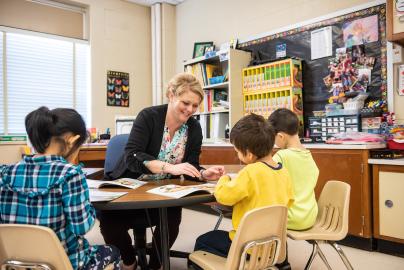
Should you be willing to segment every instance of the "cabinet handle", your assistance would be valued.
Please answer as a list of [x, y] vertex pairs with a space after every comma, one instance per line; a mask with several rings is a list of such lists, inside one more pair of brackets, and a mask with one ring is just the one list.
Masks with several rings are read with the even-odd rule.
[[392, 208], [393, 206], [393, 202], [390, 200], [386, 200], [385, 202], [385, 206], [389, 208]]

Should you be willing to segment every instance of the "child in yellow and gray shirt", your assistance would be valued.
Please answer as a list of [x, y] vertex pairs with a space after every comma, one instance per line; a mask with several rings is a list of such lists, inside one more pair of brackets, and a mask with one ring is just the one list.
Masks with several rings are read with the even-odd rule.
[[231, 131], [230, 140], [236, 150], [239, 159], [247, 165], [239, 172], [237, 177], [232, 179], [227, 175], [221, 177], [218, 182], [214, 194], [218, 202], [224, 205], [233, 206], [233, 213], [232, 218], [233, 230], [229, 232], [218, 230], [208, 232], [198, 237], [195, 246], [195, 250], [204, 250], [223, 257], [227, 257], [233, 238], [241, 220], [245, 213], [256, 208], [273, 205], [281, 205], [290, 206], [293, 201], [293, 187], [287, 170], [279, 163], [275, 162], [272, 158], [271, 152], [273, 148], [275, 136], [274, 130], [266, 120], [261, 116], [252, 114], [244, 117], [235, 124]]

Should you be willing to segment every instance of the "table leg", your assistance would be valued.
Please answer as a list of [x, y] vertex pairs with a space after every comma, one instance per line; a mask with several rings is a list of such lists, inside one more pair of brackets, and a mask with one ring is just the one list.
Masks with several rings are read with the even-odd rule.
[[170, 253], [169, 242], [168, 222], [167, 215], [167, 208], [159, 208], [159, 212], [161, 231], [161, 245], [162, 261], [162, 265], [164, 270], [169, 270], [170, 268], [170, 264], [169, 251]]

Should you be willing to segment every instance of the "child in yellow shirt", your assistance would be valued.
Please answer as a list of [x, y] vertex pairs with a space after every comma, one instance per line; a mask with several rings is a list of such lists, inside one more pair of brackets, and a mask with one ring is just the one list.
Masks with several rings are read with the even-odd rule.
[[238, 176], [232, 179], [227, 175], [222, 176], [218, 182], [214, 194], [218, 203], [233, 207], [232, 222], [233, 226], [233, 230], [229, 232], [220, 230], [210, 231], [198, 237], [195, 244], [195, 250], [203, 250], [223, 257], [227, 257], [230, 247], [233, 238], [241, 220], [245, 213], [253, 209], [276, 204], [288, 206], [293, 202], [293, 187], [287, 171], [280, 163], [275, 162], [272, 158], [271, 152], [273, 148], [275, 137], [275, 133], [272, 127], [262, 116], [251, 114], [240, 119], [231, 130], [230, 141], [233, 144], [239, 159], [247, 165], [238, 173]]

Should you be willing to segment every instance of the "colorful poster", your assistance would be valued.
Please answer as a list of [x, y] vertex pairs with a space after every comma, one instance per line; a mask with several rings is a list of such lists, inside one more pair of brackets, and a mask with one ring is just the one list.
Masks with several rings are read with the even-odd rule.
[[351, 46], [363, 44], [378, 41], [378, 20], [377, 15], [371, 16], [355, 20], [350, 22], [344, 23], [342, 27], [343, 33], [343, 39], [346, 47], [351, 47]]
[[107, 71], [107, 106], [112, 106], [129, 107], [129, 73], [113, 71]]

